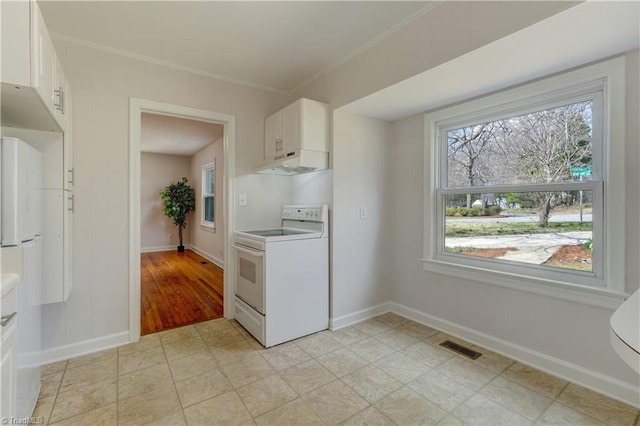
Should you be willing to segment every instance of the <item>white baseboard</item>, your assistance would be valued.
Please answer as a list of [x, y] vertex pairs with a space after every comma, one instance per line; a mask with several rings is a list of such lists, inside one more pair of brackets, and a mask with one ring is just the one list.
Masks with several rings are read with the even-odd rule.
[[224, 260], [222, 260], [214, 256], [209, 253], [204, 251], [193, 245], [190, 245], [189, 248], [201, 256], [218, 266], [223, 269], [224, 269]]
[[422, 324], [478, 345], [532, 367], [561, 378], [635, 407], [640, 408], [640, 394], [638, 388], [614, 378], [590, 370], [572, 363], [538, 352], [454, 323], [447, 320], [441, 319], [402, 305], [394, 303], [389, 303], [390, 311]]
[[391, 311], [391, 302], [387, 302], [343, 316], [330, 319], [330, 329], [334, 331], [348, 326], [374, 317], [387, 312]]
[[43, 350], [41, 354], [41, 363], [42, 365], [96, 352], [130, 343], [129, 338], [129, 332], [126, 331], [106, 336], [57, 347], [51, 349]]
[[[141, 247], [140, 252], [143, 253], [159, 252], [168, 251], [176, 251], [177, 249], [177, 245], [168, 245], [166, 246], [161, 246], [145, 247]], [[185, 247], [189, 247], [186, 244]]]

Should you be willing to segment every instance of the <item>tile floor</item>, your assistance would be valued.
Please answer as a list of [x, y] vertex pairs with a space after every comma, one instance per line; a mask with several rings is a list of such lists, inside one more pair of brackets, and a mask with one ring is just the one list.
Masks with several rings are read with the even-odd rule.
[[447, 339], [466, 344], [447, 335], [393, 314], [386, 314], [335, 332], [326, 331], [265, 350], [236, 322], [220, 319], [145, 336], [140, 342], [44, 366], [41, 395], [33, 416], [44, 418], [44, 424], [67, 425], [113, 425], [117, 424], [192, 425], [344, 425], [383, 424], [414, 425], [432, 424], [449, 425], [477, 424], [490, 425], [639, 425], [638, 410], [475, 346], [467, 344], [484, 354], [474, 362], [437, 345]]

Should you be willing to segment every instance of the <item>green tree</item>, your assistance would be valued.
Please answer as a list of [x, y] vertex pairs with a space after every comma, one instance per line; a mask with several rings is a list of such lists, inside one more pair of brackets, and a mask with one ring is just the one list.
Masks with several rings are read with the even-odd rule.
[[188, 179], [184, 177], [179, 181], [172, 182], [160, 194], [164, 204], [164, 214], [171, 219], [178, 228], [179, 236], [179, 243], [178, 252], [184, 251], [183, 240], [183, 231], [187, 225], [187, 214], [195, 210], [195, 192], [193, 188], [188, 185]]

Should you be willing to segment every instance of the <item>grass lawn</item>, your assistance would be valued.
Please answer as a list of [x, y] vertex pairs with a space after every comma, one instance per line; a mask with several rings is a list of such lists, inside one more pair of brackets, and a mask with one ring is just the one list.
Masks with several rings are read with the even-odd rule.
[[487, 219], [487, 222], [471, 223], [455, 223], [455, 221], [449, 221], [446, 226], [446, 237], [465, 237], [488, 236], [511, 235], [526, 234], [549, 233], [558, 233], [582, 231], [592, 231], [592, 223], [566, 222], [551, 222], [547, 228], [542, 228], [536, 223], [523, 222], [517, 223], [491, 222], [491, 219]]

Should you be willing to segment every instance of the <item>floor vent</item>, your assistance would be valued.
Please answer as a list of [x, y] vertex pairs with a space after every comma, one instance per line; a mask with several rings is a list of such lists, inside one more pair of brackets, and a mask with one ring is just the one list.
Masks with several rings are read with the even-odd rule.
[[442, 346], [458, 353], [464, 356], [474, 360], [481, 356], [482, 354], [469, 348], [460, 345], [448, 340], [447, 340], [439, 344]]

